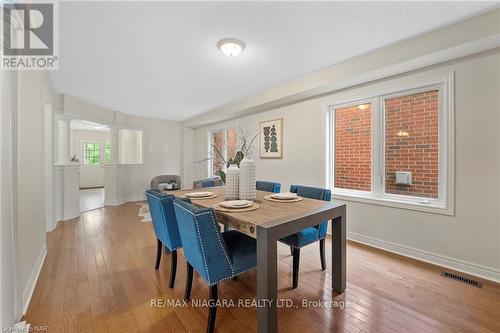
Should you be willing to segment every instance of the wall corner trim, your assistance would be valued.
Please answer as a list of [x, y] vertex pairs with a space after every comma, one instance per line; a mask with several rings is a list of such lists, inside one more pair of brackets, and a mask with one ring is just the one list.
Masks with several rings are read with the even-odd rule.
[[23, 306], [22, 315], [24, 316], [26, 313], [34, 292], [38, 279], [46, 257], [47, 251], [46, 244], [44, 244], [41, 250], [33, 268], [26, 286], [23, 293], [23, 300], [22, 298]]

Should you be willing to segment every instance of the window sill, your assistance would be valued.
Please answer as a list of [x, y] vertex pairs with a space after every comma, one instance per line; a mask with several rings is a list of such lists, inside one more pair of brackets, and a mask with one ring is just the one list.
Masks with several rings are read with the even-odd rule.
[[[358, 194], [341, 192], [333, 190], [332, 193], [332, 198], [336, 200], [354, 202], [395, 208], [409, 210], [425, 212], [429, 213], [453, 216], [455, 212], [445, 204], [440, 202], [430, 203], [422, 203], [417, 201], [420, 199], [402, 200], [384, 197], [375, 197], [368, 194]], [[420, 201], [426, 200], [423, 197]]]

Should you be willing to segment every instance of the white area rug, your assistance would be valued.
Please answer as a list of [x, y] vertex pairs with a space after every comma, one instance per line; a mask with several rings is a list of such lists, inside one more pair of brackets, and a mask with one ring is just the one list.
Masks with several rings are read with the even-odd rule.
[[137, 204], [140, 206], [138, 214], [138, 216], [144, 218], [140, 221], [143, 222], [149, 222], [153, 221], [151, 219], [150, 211], [147, 203], [139, 203], [141, 204]]

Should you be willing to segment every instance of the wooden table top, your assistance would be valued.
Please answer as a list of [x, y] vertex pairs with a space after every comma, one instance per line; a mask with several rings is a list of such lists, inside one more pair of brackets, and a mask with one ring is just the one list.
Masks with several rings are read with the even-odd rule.
[[[257, 225], [265, 226], [280, 223], [284, 223], [289, 220], [293, 220], [299, 217], [314, 213], [320, 210], [328, 210], [339, 206], [343, 204], [305, 198], [302, 201], [286, 203], [272, 202], [264, 199], [264, 196], [269, 195], [269, 192], [257, 191], [257, 199], [254, 201], [260, 205], [259, 209], [252, 211], [231, 213], [216, 211], [218, 217], [221, 223], [235, 223], [247, 229], [252, 229], [248, 233], [255, 237], [255, 229]], [[168, 193], [182, 198], [187, 193], [201, 191], [208, 191], [217, 194], [217, 197], [208, 199], [198, 199], [190, 198], [193, 204], [201, 208], [212, 208], [214, 204], [221, 202], [226, 200], [223, 186], [209, 188], [169, 191]]]

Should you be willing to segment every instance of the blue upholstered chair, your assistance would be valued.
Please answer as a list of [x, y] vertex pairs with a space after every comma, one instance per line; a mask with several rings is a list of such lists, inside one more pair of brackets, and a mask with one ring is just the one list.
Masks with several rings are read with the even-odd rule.
[[177, 256], [177, 249], [182, 247], [182, 245], [178, 230], [173, 204], [175, 198], [173, 195], [163, 194], [157, 190], [148, 190], [146, 192], [147, 200], [155, 233], [157, 238], [157, 255], [155, 269], [159, 269], [162, 253], [163, 245], [168, 248], [172, 256], [171, 259], [171, 266], [169, 283], [169, 287], [173, 288], [176, 274]]
[[193, 277], [193, 267], [209, 285], [210, 303], [207, 332], [213, 332], [215, 326], [217, 294], [217, 286], [220, 282], [237, 276], [256, 267], [256, 240], [240, 232], [233, 230], [221, 233], [219, 227], [216, 216], [212, 208], [199, 209], [192, 205], [180, 200], [174, 200], [174, 207], [178, 222], [179, 234], [183, 244], [184, 253], [187, 263], [186, 287], [184, 299], [189, 301]]
[[[295, 234], [280, 239], [280, 241], [290, 246], [293, 257], [293, 288], [297, 288], [298, 284], [298, 278], [300, 255], [300, 248], [318, 241], [320, 245], [320, 251], [321, 267], [324, 271], [326, 267], [325, 260], [325, 240], [327, 232], [327, 219], [322, 224], [304, 229]], [[319, 200], [330, 201], [331, 199], [331, 191], [327, 189], [295, 185], [291, 185], [290, 192], [297, 193], [297, 195], [307, 198]]]
[[280, 183], [264, 181], [257, 181], [256, 184], [256, 189], [260, 191], [265, 191], [270, 192], [279, 193], [281, 188], [281, 184]]

